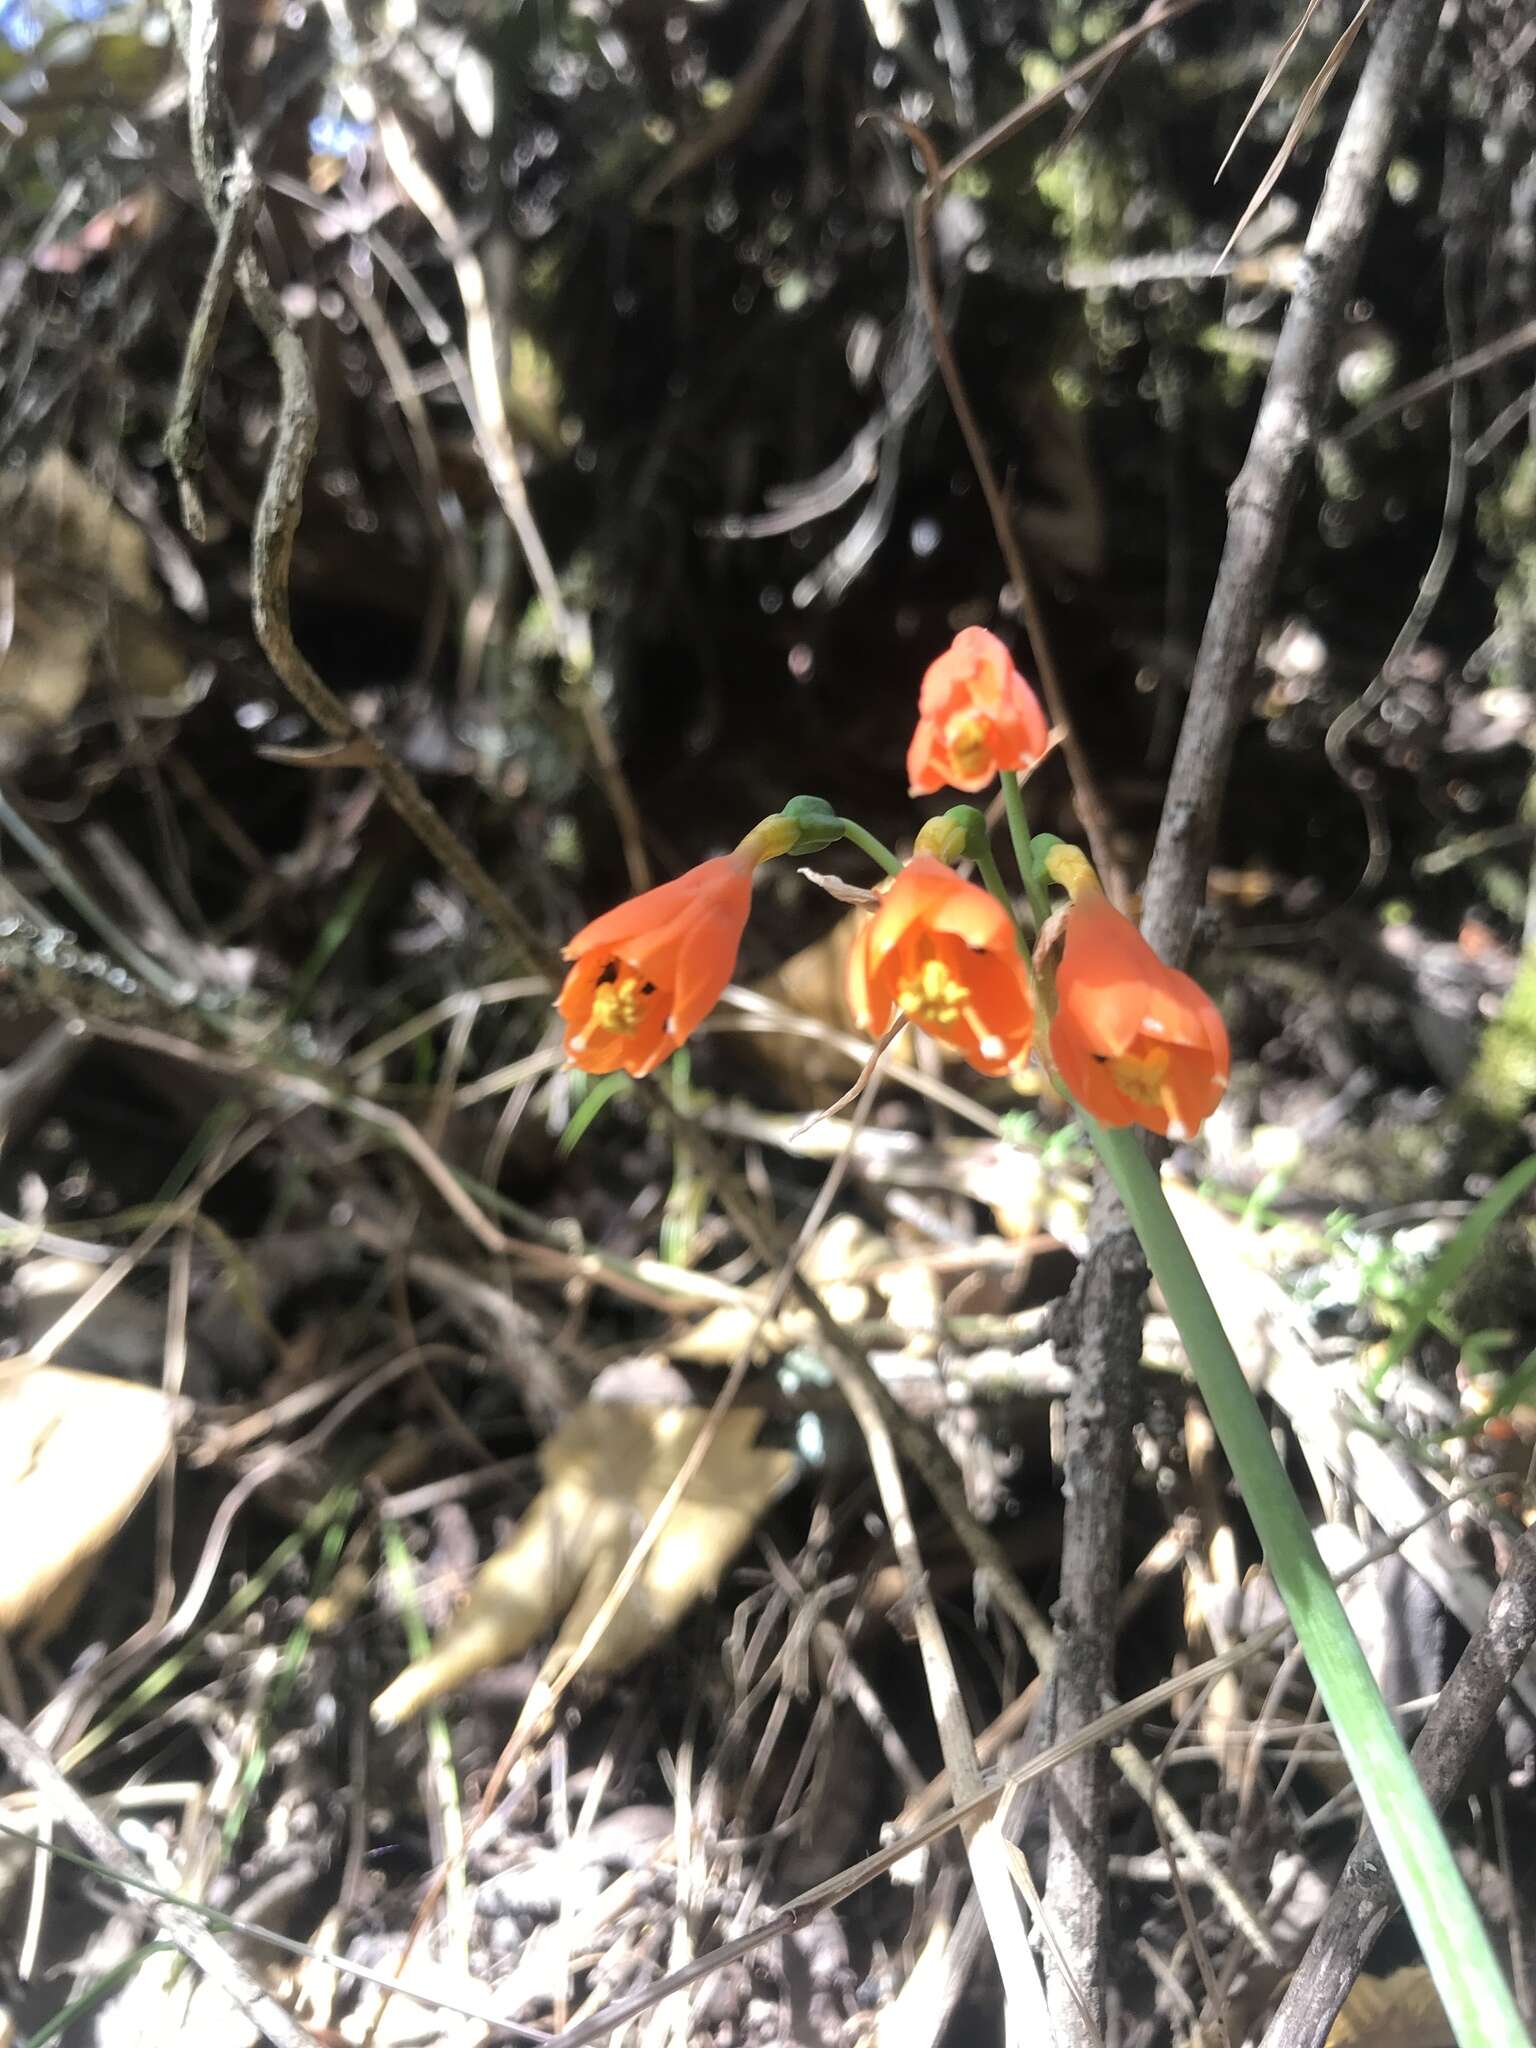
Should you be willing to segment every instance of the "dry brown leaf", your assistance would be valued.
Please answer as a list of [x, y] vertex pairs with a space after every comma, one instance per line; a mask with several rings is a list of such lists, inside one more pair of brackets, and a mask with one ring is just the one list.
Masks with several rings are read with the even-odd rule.
[[1428, 1969], [1421, 1964], [1401, 1968], [1386, 1978], [1363, 1976], [1357, 1980], [1327, 2038], [1326, 2048], [1455, 2048], [1455, 2038]]
[[[373, 1717], [380, 1727], [391, 1728], [473, 1675], [515, 1658], [562, 1616], [566, 1617], [544, 1671], [547, 1680], [569, 1657], [612, 1587], [633, 1546], [696, 1441], [708, 1411], [694, 1408], [621, 1406], [589, 1402], [569, 1418], [538, 1453], [544, 1485], [510, 1541], [483, 1566], [460, 1613], [425, 1657], [409, 1667], [373, 1702]], [[725, 1417], [715, 1441], [585, 1666], [589, 1675], [610, 1674], [626, 1667], [666, 1637], [693, 1603], [713, 1591], [721, 1573], [795, 1470], [794, 1454], [754, 1449], [762, 1411], [736, 1408]]]
[[187, 664], [159, 619], [161, 600], [152, 575], [149, 543], [141, 530], [62, 450], [55, 448], [23, 476], [0, 485], [0, 607], [7, 628], [0, 640], [0, 764], [15, 762], [71, 720], [97, 674], [118, 686], [144, 711], [179, 710], [189, 697]]
[[[847, 961], [854, 937], [869, 914], [865, 908], [853, 908], [819, 938], [789, 958], [772, 973], [753, 984], [754, 992], [775, 1000], [799, 1016], [839, 1034], [857, 1036], [845, 995]], [[845, 1052], [820, 1044], [814, 1035], [754, 1030], [739, 1042], [769, 1068], [791, 1101], [820, 1111], [849, 1084], [853, 1072]], [[915, 1055], [909, 1032], [897, 1040], [885, 1057], [888, 1064], [912, 1063]]]
[[177, 1404], [161, 1390], [21, 1358], [0, 1364], [0, 1632], [9, 1633], [40, 1616], [62, 1591], [103, 1550], [133, 1510], [171, 1449]]
[[[831, 1218], [817, 1234], [801, 1261], [801, 1273], [821, 1294], [828, 1311], [844, 1326], [870, 1318], [875, 1311], [867, 1284], [860, 1276], [890, 1257], [890, 1246], [857, 1217], [844, 1211]], [[758, 1326], [759, 1306], [770, 1284], [764, 1280], [744, 1291], [742, 1301], [714, 1309], [666, 1348], [670, 1357], [693, 1363], [724, 1366], [733, 1363]], [[817, 1335], [817, 1318], [808, 1310], [787, 1306], [774, 1320], [761, 1326], [758, 1354], [763, 1357], [778, 1354]]]

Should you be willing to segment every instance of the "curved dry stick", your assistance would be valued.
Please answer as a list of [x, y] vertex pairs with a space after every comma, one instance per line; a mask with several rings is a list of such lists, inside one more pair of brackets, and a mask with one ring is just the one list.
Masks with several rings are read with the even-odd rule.
[[483, 266], [445, 196], [420, 160], [402, 123], [380, 90], [378, 132], [386, 163], [397, 184], [433, 230], [450, 259], [465, 318], [467, 365], [473, 402], [469, 421], [486, 473], [515, 536], [550, 622], [568, 684], [575, 696], [603, 786], [616, 819], [633, 890], [644, 891], [652, 881], [639, 811], [593, 686], [590, 637], [571, 616], [530, 503], [507, 408]]
[[[228, 297], [220, 274], [233, 258], [233, 282], [272, 355], [280, 386], [272, 449], [251, 532], [251, 603], [256, 635], [275, 673], [322, 731], [353, 749], [353, 757], [374, 776], [391, 806], [523, 960], [543, 969], [551, 965], [551, 951], [422, 791], [411, 774], [362, 728], [297, 647], [288, 610], [291, 559], [307, 476], [319, 431], [317, 401], [305, 343], [291, 326], [259, 255], [229, 227], [251, 169], [235, 140], [220, 81], [221, 22], [218, 0], [188, 0], [174, 10], [175, 27], [188, 75], [188, 114], [192, 156], [206, 212], [222, 240], [214, 264], [214, 287], [205, 293], [189, 349], [204, 372], [212, 358], [218, 320]], [[174, 417], [182, 456], [195, 441], [197, 389], [184, 377]]]

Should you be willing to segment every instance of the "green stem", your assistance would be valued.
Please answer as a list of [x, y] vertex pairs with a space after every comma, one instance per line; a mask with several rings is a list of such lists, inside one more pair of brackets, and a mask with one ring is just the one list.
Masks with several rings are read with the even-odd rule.
[[851, 819], [841, 818], [839, 822], [844, 837], [863, 851], [890, 875], [894, 876], [901, 872], [903, 864], [887, 847], [864, 828]]
[[1461, 2048], [1530, 2048], [1530, 2041], [1480, 1918], [1335, 1589], [1255, 1399], [1162, 1189], [1160, 1178], [1132, 1130], [1106, 1129], [1078, 1111], [1120, 1195], [1176, 1326], [1277, 1585]]
[[974, 843], [967, 846], [967, 853], [974, 862], [986, 887], [1007, 913], [1014, 930], [1019, 948], [1027, 963], [1032, 960], [1031, 946], [990, 846], [983, 838], [979, 830], [974, 836]]
[[1031, 835], [1024, 804], [1022, 788], [1016, 771], [1003, 770], [1001, 778], [1009, 827], [1015, 856], [1034, 919], [1037, 932], [1044, 927], [1049, 915], [1049, 904], [1046, 890], [1036, 871], [1031, 849]]

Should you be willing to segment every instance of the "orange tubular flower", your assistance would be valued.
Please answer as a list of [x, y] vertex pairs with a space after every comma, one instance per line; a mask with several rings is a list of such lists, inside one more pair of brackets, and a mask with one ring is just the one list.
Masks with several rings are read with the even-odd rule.
[[795, 840], [795, 829], [776, 818], [759, 826], [730, 854], [706, 861], [674, 880], [631, 899], [583, 927], [564, 948], [564, 957], [572, 963], [556, 1005], [566, 1025], [565, 1050], [571, 1062], [588, 1073], [603, 1074], [622, 1069], [638, 1078], [650, 1073], [677, 1049], [716, 1004], [732, 974], [750, 907], [753, 873], [760, 861], [788, 850]]
[[948, 787], [970, 792], [983, 790], [1001, 770], [1027, 770], [1047, 751], [1049, 731], [1045, 713], [1002, 642], [983, 627], [962, 629], [948, 650], [927, 668], [921, 687], [918, 724], [906, 757], [911, 795], [917, 796]]
[[982, 1073], [1000, 1074], [1027, 1061], [1032, 1040], [1033, 1012], [1027, 976], [1010, 919], [992, 897], [930, 856], [918, 855], [882, 890], [879, 906], [855, 939], [848, 966], [847, 998], [858, 1027], [875, 1037], [884, 1032], [897, 1008], [921, 1029], [954, 1050]]
[[1064, 912], [1064, 943], [1055, 978], [1057, 1010], [1050, 1029], [1050, 1054], [1063, 1082], [1080, 1105], [1105, 1126], [1140, 1125], [1160, 1135], [1189, 1138], [1221, 1100], [1229, 1078], [1230, 1056], [1227, 1032], [1215, 1004], [1190, 977], [1164, 964], [1130, 921], [1088, 883]]

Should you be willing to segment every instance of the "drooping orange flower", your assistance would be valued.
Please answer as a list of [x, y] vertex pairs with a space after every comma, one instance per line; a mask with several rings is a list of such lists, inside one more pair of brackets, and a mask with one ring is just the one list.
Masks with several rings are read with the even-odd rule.
[[1000, 1074], [1027, 1061], [1033, 1034], [1033, 1010], [1027, 975], [1011, 922], [997, 902], [981, 888], [957, 876], [939, 860], [920, 853], [882, 890], [879, 906], [858, 933], [848, 961], [848, 1004], [859, 1027], [875, 1037], [884, 1032], [898, 1008], [918, 1027], [951, 1048], [984, 1074]]
[[906, 757], [911, 795], [917, 796], [949, 787], [974, 793], [986, 787], [1001, 770], [1021, 771], [1033, 765], [1047, 749], [1050, 731], [1042, 706], [1002, 642], [985, 628], [963, 628], [947, 651], [929, 666], [921, 684], [918, 723]]
[[769, 843], [761, 826], [732, 853], [703, 862], [676, 879], [626, 901], [581, 929], [563, 949], [571, 963], [556, 1005], [566, 1025], [565, 1048], [570, 1061], [588, 1073], [603, 1074], [622, 1069], [637, 1077], [650, 1073], [676, 1050], [715, 1005], [731, 976], [750, 908], [753, 872], [760, 860], [786, 847]]
[[1213, 1001], [1190, 977], [1164, 964], [1133, 924], [1091, 884], [1082, 887], [1064, 913], [1064, 943], [1055, 978], [1057, 1008], [1050, 1030], [1050, 1054], [1063, 1082], [1080, 1105], [1106, 1126], [1140, 1125], [1160, 1135], [1190, 1138], [1222, 1098], [1230, 1072], [1228, 1033]]

